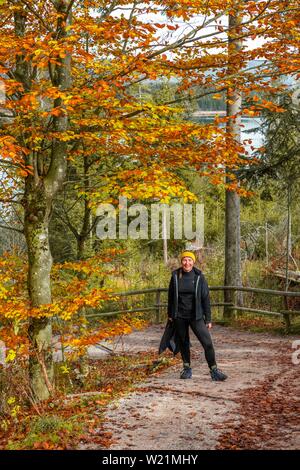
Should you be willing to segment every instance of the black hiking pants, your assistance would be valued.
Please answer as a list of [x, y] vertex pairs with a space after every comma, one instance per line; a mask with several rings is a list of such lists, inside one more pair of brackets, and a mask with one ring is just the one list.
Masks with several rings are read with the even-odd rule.
[[204, 349], [205, 355], [206, 360], [210, 368], [216, 364], [214, 347], [212, 341], [211, 336], [205, 323], [203, 319], [199, 320], [189, 319], [177, 318], [173, 321], [175, 321], [177, 335], [182, 359], [184, 363], [190, 363], [190, 345], [188, 339], [187, 341], [189, 325]]

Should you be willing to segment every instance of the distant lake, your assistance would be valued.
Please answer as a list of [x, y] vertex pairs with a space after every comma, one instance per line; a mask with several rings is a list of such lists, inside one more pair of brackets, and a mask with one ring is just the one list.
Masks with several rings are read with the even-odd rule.
[[[251, 145], [246, 144], [245, 148], [249, 153], [253, 152], [250, 147], [252, 146], [257, 148], [263, 145], [263, 133], [259, 130], [261, 125], [261, 118], [254, 118], [242, 117], [242, 125], [245, 127], [242, 127], [242, 140], [247, 139], [251, 139], [252, 141]], [[200, 116], [193, 116], [192, 120], [195, 122], [206, 123], [213, 122], [214, 118], [214, 113], [206, 115], [204, 114]], [[224, 127], [224, 123], [221, 123], [220, 126]]]

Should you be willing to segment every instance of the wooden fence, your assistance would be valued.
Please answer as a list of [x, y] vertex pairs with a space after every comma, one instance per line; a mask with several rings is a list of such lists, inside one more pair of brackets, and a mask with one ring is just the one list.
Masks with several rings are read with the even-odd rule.
[[[246, 287], [230, 286], [214, 286], [210, 287], [210, 292], [219, 291], [231, 290], [235, 293], [239, 291], [256, 294], [262, 294], [268, 296], [278, 296], [282, 298], [285, 307], [276, 311], [255, 308], [243, 305], [237, 305], [233, 303], [229, 303], [221, 302], [211, 303], [211, 307], [225, 307], [233, 313], [236, 312], [249, 312], [255, 314], [278, 317], [282, 318], [284, 321], [286, 326], [286, 330], [289, 331], [291, 324], [291, 319], [293, 316], [300, 315], [300, 311], [298, 310], [288, 309], [288, 304], [287, 300], [289, 297], [294, 298], [300, 298], [300, 292], [284, 291]], [[89, 314], [88, 313], [87, 318], [102, 316], [111, 316], [123, 313], [138, 312], [146, 312], [155, 311], [155, 320], [158, 324], [162, 319], [162, 311], [166, 309], [167, 303], [161, 301], [161, 294], [168, 292], [168, 288], [151, 288], [147, 289], [139, 290], [115, 293], [111, 294], [112, 297], [124, 297], [151, 294], [155, 294], [155, 303], [144, 307], [134, 307], [106, 312], [100, 312]]]

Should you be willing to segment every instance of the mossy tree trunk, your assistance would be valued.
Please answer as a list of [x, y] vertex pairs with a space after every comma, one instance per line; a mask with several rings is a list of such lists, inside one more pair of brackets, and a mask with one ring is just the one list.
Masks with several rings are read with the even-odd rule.
[[[52, 263], [52, 258], [49, 246], [48, 227], [52, 201], [52, 197], [47, 197], [45, 188], [41, 182], [39, 187], [36, 186], [32, 177], [29, 177], [26, 182], [26, 186], [25, 197], [26, 201], [25, 210], [25, 223], [24, 227], [27, 245], [29, 266], [28, 277], [28, 289], [32, 307], [38, 307], [42, 305], [51, 303], [51, 292], [50, 275]], [[52, 333], [51, 320], [47, 318], [29, 318], [29, 328], [28, 332], [31, 345], [29, 363], [29, 374], [31, 387], [37, 399], [40, 400], [47, 399], [51, 390], [53, 379], [53, 369], [51, 345]]]

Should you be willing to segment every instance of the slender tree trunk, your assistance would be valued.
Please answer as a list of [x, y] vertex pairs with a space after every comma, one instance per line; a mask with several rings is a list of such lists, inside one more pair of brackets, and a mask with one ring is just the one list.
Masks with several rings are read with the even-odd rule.
[[[89, 372], [88, 358], [86, 354], [81, 356], [80, 355], [79, 365], [81, 378], [80, 379], [83, 385], [83, 378], [87, 376]], [[85, 255], [85, 243], [87, 240], [87, 235], [77, 237], [77, 260], [83, 260]], [[79, 312], [79, 320], [81, 323], [81, 328], [84, 329], [86, 328], [86, 308], [82, 307]], [[86, 279], [86, 274], [79, 272], [77, 277], [80, 279]], [[83, 218], [89, 221], [89, 214], [88, 217]], [[87, 213], [85, 211], [85, 216]]]
[[84, 259], [85, 247], [85, 238], [83, 238], [79, 236], [76, 240], [77, 240], [77, 260], [82, 260]]
[[[285, 291], [288, 291], [290, 283], [289, 278], [289, 262], [291, 255], [291, 185], [292, 183], [290, 182], [287, 187], [287, 223], [286, 246], [286, 257], [285, 280]], [[284, 318], [286, 325], [287, 331], [289, 331], [291, 325], [290, 318], [289, 314], [284, 314]], [[289, 310], [288, 299], [285, 295], [284, 300], [284, 304], [285, 310]]]
[[289, 184], [287, 188], [287, 222], [286, 243], [286, 255], [285, 284], [285, 290], [287, 291], [289, 287], [289, 261], [292, 254], [291, 251], [292, 242], [291, 241], [291, 185]]
[[268, 266], [269, 262], [269, 250], [268, 233], [268, 224], [266, 221], [265, 226], [265, 252], [266, 262], [266, 266]]
[[[82, 227], [78, 238], [77, 239], [77, 256], [78, 260], [83, 260], [86, 255], [86, 245], [91, 233], [91, 227], [90, 223], [91, 219], [91, 209], [89, 206], [89, 202], [87, 198], [85, 198], [84, 203], [84, 214]], [[88, 355], [86, 354], [80, 357], [79, 366], [80, 367], [81, 381], [83, 384], [83, 378], [87, 376], [89, 373]], [[90, 189], [89, 170], [89, 163], [88, 158], [84, 158], [84, 184], [86, 193], [88, 193]], [[85, 329], [86, 327], [86, 307], [81, 307], [79, 314], [79, 319], [81, 322], [82, 328]], [[86, 274], [80, 272], [78, 276], [81, 280], [86, 278]]]
[[168, 264], [168, 251], [167, 232], [167, 228], [166, 213], [164, 210], [162, 213], [162, 229], [163, 247], [163, 252], [164, 262], [167, 267]]
[[[92, 219], [92, 213], [91, 209], [89, 205], [89, 200], [87, 196], [84, 199], [84, 211], [82, 225], [79, 233], [78, 231], [76, 236], [77, 244], [77, 260], [83, 260], [86, 254], [85, 252], [86, 250], [88, 240], [89, 241], [92, 234], [92, 227], [91, 223]], [[86, 194], [88, 194], [90, 190], [90, 178], [89, 174], [90, 168], [90, 162], [88, 158], [89, 157], [85, 157], [83, 161], [84, 175], [84, 189]]]
[[[225, 205], [225, 275], [224, 286], [231, 286], [233, 285], [238, 286], [242, 285], [241, 277], [240, 240], [240, 198], [238, 194], [232, 191], [226, 190]], [[227, 123], [227, 131], [229, 139], [233, 138], [240, 143], [241, 139], [241, 123], [242, 95], [234, 84], [232, 88], [228, 88], [227, 93], [227, 116], [235, 116], [235, 119], [229, 119]], [[228, 62], [228, 66], [229, 72], [236, 72], [238, 67], [237, 55], [242, 47], [242, 40], [234, 38], [236, 34], [238, 35], [241, 18], [239, 14], [229, 16]], [[235, 303], [235, 293], [232, 291], [224, 291], [224, 302]], [[232, 311], [225, 307], [224, 310], [224, 317], [230, 317]], [[242, 299], [240, 293], [237, 296], [237, 303], [241, 305]], [[231, 179], [227, 177], [226, 182], [230, 184]]]

